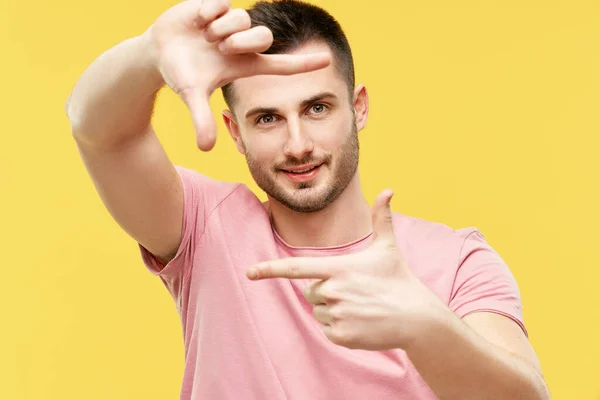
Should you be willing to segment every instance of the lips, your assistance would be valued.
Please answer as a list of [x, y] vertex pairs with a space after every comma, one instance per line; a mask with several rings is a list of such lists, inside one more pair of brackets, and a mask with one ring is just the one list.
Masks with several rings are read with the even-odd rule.
[[319, 167], [321, 164], [309, 164], [311, 165], [307, 165], [289, 168], [283, 169], [284, 172], [299, 174], [306, 173], [314, 169]]
[[313, 180], [318, 174], [322, 165], [322, 164], [309, 164], [305, 165], [283, 169], [282, 170], [289, 180], [293, 182], [307, 182]]

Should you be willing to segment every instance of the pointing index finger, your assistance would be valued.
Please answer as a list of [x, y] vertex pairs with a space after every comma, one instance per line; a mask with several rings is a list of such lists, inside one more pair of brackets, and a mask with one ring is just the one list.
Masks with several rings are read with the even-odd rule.
[[343, 265], [341, 257], [297, 257], [287, 258], [263, 262], [253, 266], [246, 271], [247, 278], [254, 280], [274, 278], [303, 279], [320, 279], [324, 280], [329, 278], [335, 274], [343, 268]]

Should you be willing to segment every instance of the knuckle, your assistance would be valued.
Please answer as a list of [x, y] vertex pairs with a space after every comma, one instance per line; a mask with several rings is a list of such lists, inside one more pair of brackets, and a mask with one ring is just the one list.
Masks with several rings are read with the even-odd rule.
[[272, 269], [271, 265], [261, 265], [260, 267], [256, 268], [256, 272], [258, 277], [262, 279], [266, 278], [270, 278], [272, 275]]
[[313, 315], [315, 318], [319, 319], [319, 318], [321, 311], [320, 307], [318, 306], [314, 306], [312, 311]]
[[376, 245], [379, 251], [386, 253], [393, 252], [395, 253], [398, 249], [397, 245], [394, 239], [390, 240], [383, 238], [381, 239], [383, 240], [379, 240]]
[[304, 288], [303, 293], [304, 296], [307, 300], [313, 297], [313, 289], [312, 285], [309, 285]]
[[220, 10], [225, 7], [229, 6], [229, 1], [227, 0], [204, 0], [205, 2], [204, 4], [210, 5], [213, 9], [217, 9]]
[[227, 51], [235, 50], [237, 46], [237, 41], [235, 37], [236, 36], [230, 36], [223, 40], [222, 42], [225, 49]]
[[197, 17], [203, 22], [207, 23], [215, 19], [220, 14], [229, 7], [229, 2], [226, 0], [211, 0], [206, 2], [200, 6], [197, 12]]
[[334, 275], [341, 277], [347, 277], [353, 272], [346, 266], [348, 265], [335, 265], [330, 267], [331, 270]]
[[217, 37], [217, 33], [218, 34], [214, 25], [215, 24], [211, 24], [205, 31], [204, 35], [207, 40], [214, 40], [215, 37]]
[[398, 248], [395, 241], [386, 241], [385, 248], [385, 250], [391, 253], [393, 253], [397, 252]]
[[329, 334], [329, 339], [334, 343], [343, 346], [345, 346], [351, 343], [351, 339], [349, 334], [348, 334], [347, 330], [342, 329], [338, 324], [332, 324]]
[[221, 14], [227, 11], [230, 7], [230, 2], [227, 0], [221, 0], [219, 4], [219, 6], [218, 8], [217, 6], [218, 12], [216, 13]]
[[231, 12], [235, 20], [238, 24], [239, 26], [244, 28], [246, 29], [250, 28], [251, 24], [251, 19], [247, 11], [243, 9], [239, 8], [232, 10]]
[[288, 269], [289, 276], [293, 278], [299, 276], [299, 268], [297, 264], [293, 264], [289, 266]]
[[340, 307], [333, 307], [330, 309], [330, 313], [332, 320], [337, 321], [343, 320], [345, 318], [346, 312]]
[[327, 280], [321, 284], [316, 293], [321, 297], [327, 302], [333, 302], [341, 299], [340, 291], [337, 284], [331, 280]]
[[205, 22], [210, 18], [209, 11], [206, 7], [200, 7], [197, 12], [197, 17], [200, 21]]
[[327, 302], [332, 302], [338, 299], [339, 297], [335, 291], [330, 289], [325, 288], [320, 291], [319, 295]]
[[271, 265], [267, 265], [263, 270], [261, 276], [265, 278], [269, 278], [273, 276], [273, 269]]
[[260, 26], [256, 28], [258, 37], [261, 42], [269, 43], [269, 46], [273, 41], [273, 35], [272, 31], [268, 28], [264, 26]]

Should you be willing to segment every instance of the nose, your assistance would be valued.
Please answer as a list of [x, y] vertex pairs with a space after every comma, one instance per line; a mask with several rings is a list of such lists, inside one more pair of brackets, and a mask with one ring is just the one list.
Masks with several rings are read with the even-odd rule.
[[301, 159], [314, 150], [314, 145], [311, 139], [302, 129], [301, 122], [297, 119], [288, 119], [287, 128], [288, 126], [288, 137], [284, 149], [284, 154], [289, 157], [292, 157], [297, 159]]

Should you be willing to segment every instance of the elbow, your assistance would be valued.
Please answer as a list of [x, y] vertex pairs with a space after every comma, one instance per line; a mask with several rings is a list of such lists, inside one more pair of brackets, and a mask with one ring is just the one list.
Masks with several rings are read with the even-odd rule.
[[[73, 102], [72, 95], [70, 95], [67, 99], [64, 105], [64, 111], [69, 122], [71, 135], [78, 142], [88, 142], [90, 137], [89, 130], [89, 126], [83, 127], [83, 122], [81, 110], [78, 110], [77, 102]], [[85, 136], [82, 132], [86, 132]], [[86, 125], [90, 125], [87, 122]]]
[[[538, 400], [551, 400], [549, 389], [540, 371], [537, 369], [523, 363], [518, 371], [513, 369], [514, 374], [500, 386], [496, 387], [493, 393], [489, 392], [487, 393], [490, 398], [499, 399]], [[481, 393], [475, 398], [481, 398]]]
[[543, 400], [551, 400], [549, 388], [548, 387], [544, 380], [545, 379], [540, 378], [537, 387], [537, 395], [536, 399]]
[[72, 93], [67, 99], [65, 102], [64, 106], [64, 110], [65, 114], [68, 119], [71, 126], [72, 130], [78, 125], [77, 122], [76, 114], [74, 111], [74, 104], [72, 100]]
[[64, 111], [66, 116], [69, 117], [69, 108], [71, 97], [71, 95], [70, 94], [66, 101], [64, 105]]
[[[515, 398], [526, 400], [551, 400], [549, 389], [542, 375], [536, 371], [533, 371], [526, 381], [526, 384], [521, 387], [520, 390], [517, 390], [518, 394]], [[523, 396], [526, 392], [528, 395]]]
[[73, 101], [73, 93], [70, 93], [68, 97], [64, 104], [64, 110], [65, 114], [69, 120], [70, 124], [73, 126], [76, 121], [75, 120], [76, 115], [75, 110], [76, 102]]

